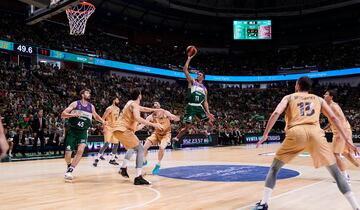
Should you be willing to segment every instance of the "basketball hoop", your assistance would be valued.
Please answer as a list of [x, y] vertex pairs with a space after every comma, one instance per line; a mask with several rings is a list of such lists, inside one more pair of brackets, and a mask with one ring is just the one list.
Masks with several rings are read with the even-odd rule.
[[95, 10], [95, 6], [93, 4], [86, 2], [80, 2], [79, 4], [71, 8], [65, 10], [69, 21], [70, 29], [70, 35], [83, 35], [85, 31], [86, 25], [88, 19], [92, 14]]

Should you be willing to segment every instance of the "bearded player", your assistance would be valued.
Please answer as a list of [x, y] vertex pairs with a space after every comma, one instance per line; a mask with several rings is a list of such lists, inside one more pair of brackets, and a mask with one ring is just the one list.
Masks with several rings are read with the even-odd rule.
[[[87, 142], [88, 136], [88, 130], [92, 123], [92, 116], [98, 121], [105, 125], [107, 124], [97, 113], [94, 106], [89, 102], [91, 94], [90, 89], [84, 89], [80, 91], [81, 99], [73, 102], [62, 112], [61, 117], [64, 119], [68, 119], [69, 127], [67, 131], [66, 138], [65, 149], [66, 147], [65, 156], [65, 160], [68, 166], [68, 168], [65, 174], [65, 181], [70, 181], [74, 178], [72, 173], [80, 161], [82, 157]], [[76, 155], [72, 160], [71, 156], [73, 151], [76, 151]]]
[[119, 165], [116, 161], [115, 159], [117, 154], [117, 150], [119, 145], [119, 141], [113, 134], [113, 129], [115, 126], [115, 124], [118, 119], [120, 115], [120, 109], [118, 106], [120, 102], [119, 98], [118, 97], [114, 97], [113, 99], [112, 97], [112, 105], [108, 106], [102, 118], [108, 123], [108, 125], [104, 127], [104, 142], [105, 142], [103, 146], [100, 150], [93, 164], [94, 167], [97, 167], [99, 160], [99, 159], [104, 160], [103, 154], [110, 144], [110, 143], [114, 145], [113, 146], [111, 156], [109, 163], [113, 165]]
[[209, 108], [207, 97], [208, 93], [206, 88], [203, 82], [205, 80], [205, 76], [202, 72], [198, 72], [196, 79], [192, 78], [188, 70], [191, 59], [195, 56], [197, 51], [195, 47], [188, 47], [188, 57], [183, 70], [187, 79], [188, 83], [188, 103], [185, 112], [183, 120], [186, 126], [182, 128], [176, 137], [173, 138], [173, 148], [176, 149], [177, 147], [177, 143], [182, 136], [187, 133], [190, 128], [194, 118], [195, 117], [199, 118], [201, 122], [208, 123], [209, 129], [213, 126], [212, 122], [214, 119], [214, 115], [210, 113]]

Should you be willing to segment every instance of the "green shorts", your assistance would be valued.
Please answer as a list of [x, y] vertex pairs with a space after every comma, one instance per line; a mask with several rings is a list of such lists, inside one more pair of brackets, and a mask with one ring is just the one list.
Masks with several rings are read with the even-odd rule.
[[207, 122], [209, 119], [204, 109], [201, 105], [197, 106], [190, 105], [188, 104], [186, 108], [183, 120], [184, 123], [192, 123], [193, 120], [195, 116], [199, 118], [202, 122]]
[[67, 131], [66, 135], [65, 150], [68, 151], [76, 151], [79, 144], [86, 144], [88, 139], [88, 134], [87, 130], [78, 130], [70, 128]]

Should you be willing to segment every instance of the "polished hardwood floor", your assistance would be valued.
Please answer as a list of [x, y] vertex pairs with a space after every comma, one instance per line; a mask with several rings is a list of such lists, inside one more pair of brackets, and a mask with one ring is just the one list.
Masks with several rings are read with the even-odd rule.
[[[252, 209], [253, 204], [261, 199], [264, 182], [217, 182], [180, 180], [158, 176], [149, 175], [145, 177], [152, 182], [152, 186], [134, 186], [131, 179], [127, 181], [118, 174], [118, 167], [109, 164], [103, 160], [96, 169], [92, 165], [93, 157], [87, 157], [82, 160], [74, 172], [75, 178], [72, 183], [65, 183], [63, 177], [66, 167], [63, 159], [0, 163], [0, 210], [24, 209], [34, 209], [44, 210], [55, 209], [97, 209], [162, 209], [166, 210], [201, 209]], [[300, 176], [293, 178], [278, 181], [271, 200], [269, 207], [275, 210], [289, 209], [296, 210], [351, 210], [350, 206], [339, 191], [325, 168], [313, 169], [310, 157], [297, 157], [293, 162], [285, 167], [301, 172]], [[179, 166], [213, 164], [246, 164], [262, 166], [269, 166], [274, 156], [258, 155], [262, 153], [275, 152], [279, 145], [265, 145], [261, 148], [255, 149], [254, 145], [246, 146], [188, 149], [177, 151], [167, 151], [161, 168]], [[359, 199], [360, 197], [360, 170], [350, 165], [349, 172], [352, 178], [352, 189]], [[149, 157], [149, 165], [144, 169], [150, 174], [157, 156], [155, 152], [150, 152]], [[134, 178], [134, 159], [129, 167], [129, 175]]]

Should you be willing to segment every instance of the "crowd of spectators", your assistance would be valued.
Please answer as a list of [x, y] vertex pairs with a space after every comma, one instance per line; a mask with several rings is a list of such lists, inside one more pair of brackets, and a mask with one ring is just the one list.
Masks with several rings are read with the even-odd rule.
[[[64, 144], [64, 123], [60, 116], [61, 111], [70, 103], [79, 98], [79, 91], [86, 86], [92, 90], [92, 101], [100, 114], [104, 112], [105, 108], [110, 104], [109, 100], [115, 95], [119, 96], [123, 106], [127, 100], [129, 91], [135, 87], [143, 90], [143, 106], [151, 106], [154, 101], [159, 101], [164, 108], [177, 115], [182, 116], [186, 105], [187, 85], [184, 81], [172, 81], [155, 78], [142, 79], [137, 77], [127, 77], [101, 72], [94, 69], [81, 69], [77, 66], [61, 68], [51, 65], [39, 64], [28, 67], [22, 64], [0, 60], [0, 113], [6, 126], [7, 137], [12, 141], [13, 149], [12, 154], [26, 153], [29, 148], [36, 153], [44, 153], [46, 149]], [[138, 44], [135, 40], [125, 40], [106, 35], [101, 29], [95, 30], [88, 30], [84, 36], [76, 37], [68, 35], [68, 27], [44, 21], [32, 26], [24, 25], [24, 17], [18, 14], [0, 12], [0, 39], [29, 44], [55, 49], [92, 54], [104, 58], [137, 64], [171, 69], [180, 71], [186, 57], [184, 52], [185, 46], [175, 46]], [[261, 51], [236, 52], [229, 49], [224, 53], [213, 53], [200, 51], [191, 63], [191, 70], [200, 70], [209, 74], [232, 75], [262, 75], [286, 72], [281, 70], [296, 70], [303, 69], [320, 70], [338, 69], [359, 66], [360, 41], [343, 43]], [[271, 112], [283, 96], [292, 92], [294, 83], [289, 82], [268, 85], [265, 89], [259, 86], [244, 88], [240, 85], [207, 84], [209, 91], [209, 102], [211, 111], [216, 117], [213, 132], [218, 135], [220, 144], [240, 144], [243, 133], [261, 133]], [[321, 96], [327, 88], [338, 89], [339, 95], [338, 100], [355, 132], [360, 132], [360, 121], [358, 109], [360, 102], [360, 94], [359, 87], [351, 87], [347, 85], [335, 85], [329, 84], [325, 86], [316, 85], [313, 92]], [[102, 135], [102, 129], [99, 124], [95, 123], [89, 132], [94, 135]], [[201, 122], [195, 122], [191, 129], [191, 133], [199, 133], [202, 127]], [[175, 131], [181, 127], [181, 123], [177, 123], [172, 126]], [[283, 127], [277, 125], [273, 131], [282, 132]], [[322, 124], [327, 124], [323, 119]]]
[[[177, 115], [182, 116], [186, 105], [187, 85], [185, 81], [171, 81], [158, 78], [149, 78], [143, 79], [136, 77], [126, 77], [114, 74], [100, 72], [93, 69], [82, 69], [60, 68], [49, 65], [40, 64], [27, 68], [7, 62], [0, 61], [0, 77], [4, 79], [0, 80], [0, 114], [7, 129], [7, 136], [13, 140], [14, 148], [21, 148], [18, 150], [14, 149], [13, 153], [22, 153], [27, 151], [20, 146], [32, 146], [32, 152], [44, 152], [45, 145], [49, 147], [64, 144], [63, 133], [64, 123], [59, 114], [74, 100], [79, 99], [79, 91], [87, 86], [92, 92], [91, 102], [95, 105], [98, 113], [102, 114], [110, 102], [111, 97], [115, 95], [120, 97], [122, 107], [128, 99], [129, 90], [136, 88], [142, 88], [143, 106], [152, 106], [154, 101], [159, 101], [163, 108]], [[255, 86], [244, 88], [240, 85], [208, 84], [210, 110], [216, 117], [215, 124], [213, 132], [217, 134], [221, 144], [239, 144], [243, 133], [261, 133], [265, 126], [266, 120], [282, 97], [292, 92], [294, 84], [293, 82], [270, 84], [266, 89]], [[360, 123], [358, 109], [360, 105], [360, 94], [359, 87], [354, 88], [347, 85], [333, 85], [329, 84], [325, 86], [316, 85], [313, 92], [321, 96], [327, 88], [337, 88], [339, 93], [338, 100], [355, 132], [360, 132]], [[102, 135], [102, 126], [94, 121], [93, 126], [89, 132], [94, 135]], [[37, 131], [39, 125], [34, 125], [42, 118], [46, 119], [43, 126], [44, 138]], [[198, 121], [191, 129], [192, 134], [200, 131], [203, 127]], [[174, 132], [181, 127], [181, 123], [174, 123], [173, 128]], [[282, 133], [283, 127], [277, 126], [274, 131]]]
[[[70, 36], [68, 26], [44, 21], [37, 24], [29, 26], [25, 24], [23, 15], [13, 14], [2, 12], [0, 15], [0, 39], [35, 45], [55, 49], [92, 54], [103, 58], [136, 64], [176, 70], [180, 70], [185, 61], [185, 50], [186, 46], [170, 46], [163, 43], [141, 44], [136, 40], [126, 40], [107, 35], [99, 26], [97, 30], [89, 30], [82, 36]], [[345, 43], [328, 43], [318, 46], [304, 46], [270, 49], [260, 51], [246, 50], [241, 52], [237, 49], [226, 48], [225, 52], [221, 53], [213, 53], [202, 51], [196, 56], [191, 64], [191, 68], [195, 70], [200, 70], [208, 74], [223, 75], [265, 75], [283, 73], [283, 69], [298, 71], [299, 70], [315, 70], [317, 71], [339, 69], [356, 66], [360, 66], [360, 58], [357, 56], [360, 52], [360, 41], [352, 41]], [[202, 47], [212, 47], [210, 46], [199, 46]]]

